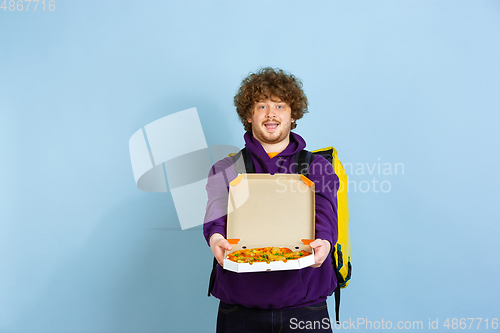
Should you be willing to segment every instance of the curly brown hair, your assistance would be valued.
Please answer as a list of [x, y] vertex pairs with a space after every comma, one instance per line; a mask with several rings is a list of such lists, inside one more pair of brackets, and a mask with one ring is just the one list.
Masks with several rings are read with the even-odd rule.
[[254, 104], [262, 100], [271, 98], [275, 96], [290, 105], [291, 109], [291, 117], [296, 120], [290, 125], [293, 130], [296, 126], [297, 120], [302, 118], [304, 114], [308, 112], [308, 101], [306, 96], [302, 89], [302, 82], [293, 75], [285, 72], [282, 69], [267, 67], [261, 69], [256, 73], [251, 73], [243, 80], [238, 92], [234, 98], [234, 104], [241, 121], [246, 131], [251, 131], [251, 125], [246, 119], [252, 117]]

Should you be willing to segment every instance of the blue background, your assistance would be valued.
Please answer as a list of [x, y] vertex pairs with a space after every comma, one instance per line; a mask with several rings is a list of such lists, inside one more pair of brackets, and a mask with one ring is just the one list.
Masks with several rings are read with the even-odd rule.
[[[298, 122], [297, 132], [307, 140], [309, 149], [335, 145], [344, 164], [352, 165], [350, 197], [353, 278], [342, 299], [341, 320], [400, 321], [427, 321], [439, 319], [439, 332], [447, 318], [499, 318], [499, 206], [500, 50], [500, 1], [388, 1], [281, 0], [263, 1], [68, 1], [56, 0], [56, 11], [32, 11], [0, 11], [0, 201], [0, 332], [214, 332], [218, 300], [205, 296], [212, 259], [199, 227], [181, 231], [170, 193], [146, 193], [135, 188], [127, 142], [134, 132], [154, 120], [191, 107], [197, 107], [208, 144], [243, 146], [242, 129], [231, 101], [243, 77], [262, 66], [281, 67], [302, 79], [310, 102], [310, 113]], [[404, 165], [404, 173], [384, 175], [384, 163]], [[390, 183], [390, 191], [384, 194], [371, 185], [374, 181]], [[366, 165], [377, 168], [371, 175]]]

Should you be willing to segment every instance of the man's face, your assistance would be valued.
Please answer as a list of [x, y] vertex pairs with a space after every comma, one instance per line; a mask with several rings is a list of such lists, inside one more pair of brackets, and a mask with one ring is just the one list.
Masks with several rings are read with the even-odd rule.
[[269, 144], [276, 144], [288, 138], [291, 130], [291, 125], [295, 120], [291, 116], [291, 109], [288, 103], [282, 101], [277, 97], [273, 97], [270, 99], [262, 100], [254, 104], [253, 109], [253, 114], [251, 118], [247, 118], [247, 122], [251, 123], [253, 135], [259, 142]]

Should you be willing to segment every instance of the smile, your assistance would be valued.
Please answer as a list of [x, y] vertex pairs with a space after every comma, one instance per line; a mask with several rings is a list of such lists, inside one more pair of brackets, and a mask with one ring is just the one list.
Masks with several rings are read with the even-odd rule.
[[277, 129], [279, 125], [278, 123], [272, 122], [268, 122], [270, 123], [265, 123], [264, 126], [265, 126], [267, 130], [273, 131]]

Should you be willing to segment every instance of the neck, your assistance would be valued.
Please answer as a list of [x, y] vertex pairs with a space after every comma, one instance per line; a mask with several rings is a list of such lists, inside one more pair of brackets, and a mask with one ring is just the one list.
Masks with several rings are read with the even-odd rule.
[[266, 152], [267, 153], [280, 152], [284, 150], [289, 145], [290, 139], [290, 135], [288, 135], [285, 139], [277, 143], [272, 144], [263, 142], [260, 140], [254, 137], [257, 141], [259, 141]]

